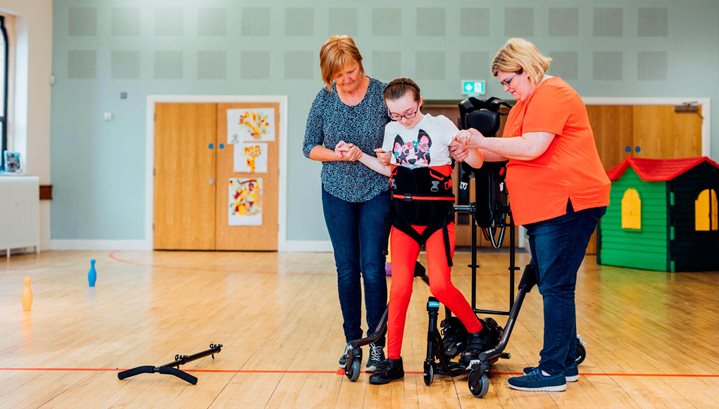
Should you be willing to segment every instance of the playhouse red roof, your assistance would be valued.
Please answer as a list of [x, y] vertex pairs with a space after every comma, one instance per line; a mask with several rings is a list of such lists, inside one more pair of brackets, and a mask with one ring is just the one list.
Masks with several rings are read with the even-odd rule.
[[670, 181], [705, 161], [715, 167], [719, 168], [719, 164], [707, 157], [700, 157], [676, 159], [647, 159], [643, 158], [629, 157], [620, 164], [607, 171], [607, 175], [611, 181], [615, 181], [619, 179], [627, 169], [631, 166], [641, 179], [646, 182], [651, 182]]

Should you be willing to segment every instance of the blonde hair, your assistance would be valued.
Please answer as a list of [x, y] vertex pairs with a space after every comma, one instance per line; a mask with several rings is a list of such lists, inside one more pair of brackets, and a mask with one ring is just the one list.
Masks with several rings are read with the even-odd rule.
[[549, 68], [552, 58], [544, 56], [534, 44], [521, 38], [510, 38], [500, 50], [495, 55], [491, 65], [491, 73], [496, 77], [499, 72], [517, 72], [522, 71], [527, 72], [530, 83], [536, 86], [540, 83], [544, 75]]
[[362, 63], [362, 56], [354, 41], [350, 35], [332, 35], [323, 45], [320, 50], [320, 61], [321, 75], [326, 89], [332, 93], [332, 78], [347, 64], [355, 61], [359, 64], [360, 74], [364, 76], [364, 69]]

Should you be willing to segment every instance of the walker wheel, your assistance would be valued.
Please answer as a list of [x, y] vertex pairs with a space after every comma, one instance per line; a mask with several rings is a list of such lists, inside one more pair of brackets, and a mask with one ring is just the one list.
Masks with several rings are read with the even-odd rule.
[[345, 365], [345, 375], [350, 381], [355, 382], [359, 378], [361, 362], [361, 359], [356, 359], [354, 349], [349, 349], [347, 359]]
[[576, 360], [577, 365], [580, 365], [586, 358], [587, 351], [582, 339], [579, 335], [577, 338], [577, 344], [576, 357], [575, 362]]
[[425, 361], [424, 366], [424, 371], [423, 376], [425, 385], [429, 386], [432, 384], [434, 376], [434, 364], [431, 362]]
[[473, 396], [481, 398], [485, 396], [488, 392], [490, 383], [488, 375], [477, 368], [471, 371], [468, 377], [468, 385], [469, 389]]
[[354, 382], [358, 379], [360, 374], [361, 360], [357, 359], [356, 359], [352, 361], [351, 368], [351, 373], [349, 377], [350, 381]]

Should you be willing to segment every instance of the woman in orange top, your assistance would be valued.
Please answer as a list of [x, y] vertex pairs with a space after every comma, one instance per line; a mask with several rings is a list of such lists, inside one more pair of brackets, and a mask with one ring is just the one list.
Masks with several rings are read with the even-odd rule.
[[610, 182], [600, 161], [585, 106], [577, 92], [560, 78], [546, 75], [551, 59], [544, 56], [531, 42], [513, 37], [498, 51], [492, 62], [492, 73], [518, 102], [509, 113], [502, 138], [486, 138], [476, 129], [463, 130], [457, 137], [462, 144], [453, 150], [453, 157], [476, 168], [481, 167], [484, 161], [508, 161], [506, 181], [514, 220], [527, 229], [532, 257], [537, 273], [538, 288], [543, 297], [544, 311], [544, 341], [538, 367], [525, 368], [524, 375], [508, 379], [510, 387], [521, 390], [562, 391], [566, 389], [566, 381], [577, 381], [575, 294], [577, 271], [584, 257], [589, 239], [609, 203]]

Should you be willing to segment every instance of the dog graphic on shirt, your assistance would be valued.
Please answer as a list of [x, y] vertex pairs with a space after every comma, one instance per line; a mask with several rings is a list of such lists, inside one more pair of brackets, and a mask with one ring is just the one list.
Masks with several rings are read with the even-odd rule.
[[396, 135], [393, 148], [392, 153], [398, 165], [409, 165], [413, 167], [420, 166], [428, 166], [431, 161], [430, 152], [432, 141], [430, 137], [424, 130], [420, 129], [418, 132], [417, 139], [405, 142], [400, 135]]

